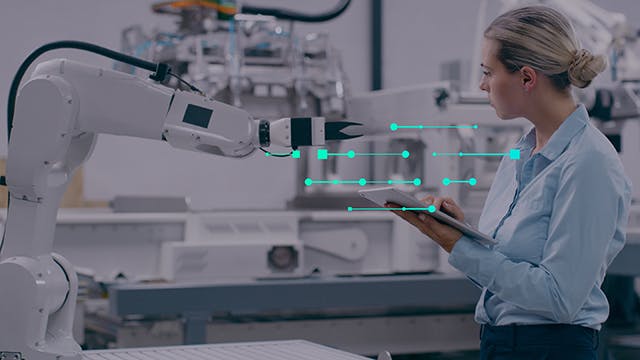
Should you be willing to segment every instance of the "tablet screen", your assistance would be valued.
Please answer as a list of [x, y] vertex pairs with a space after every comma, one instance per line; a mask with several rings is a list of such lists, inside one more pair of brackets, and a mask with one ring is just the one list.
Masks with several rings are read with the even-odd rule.
[[377, 204], [384, 208], [384, 203], [393, 202], [403, 207], [399, 210], [407, 211], [422, 212], [433, 217], [439, 221], [455, 228], [464, 234], [486, 245], [496, 244], [496, 240], [464, 223], [448, 215], [447, 214], [419, 201], [409, 194], [401, 191], [393, 187], [374, 188], [373, 189], [359, 190], [360, 195]]

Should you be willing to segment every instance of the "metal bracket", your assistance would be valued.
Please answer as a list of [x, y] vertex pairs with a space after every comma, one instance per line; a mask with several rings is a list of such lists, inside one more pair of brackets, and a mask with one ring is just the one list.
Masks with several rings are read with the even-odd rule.
[[202, 344], [206, 343], [206, 327], [208, 322], [210, 318], [210, 313], [202, 311], [195, 311], [193, 312], [186, 312], [183, 314], [184, 320], [184, 335], [183, 342], [190, 345], [197, 344]]

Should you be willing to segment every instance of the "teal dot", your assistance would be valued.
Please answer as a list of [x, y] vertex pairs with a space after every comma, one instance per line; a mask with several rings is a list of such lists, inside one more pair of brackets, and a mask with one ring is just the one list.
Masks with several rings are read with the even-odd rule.
[[358, 182], [359, 185], [361, 186], [365, 186], [367, 182], [366, 179], [362, 178], [360, 178]]
[[390, 125], [390, 129], [391, 131], [395, 131], [399, 128], [398, 127], [397, 123], [391, 123]]
[[265, 154], [265, 157], [269, 157], [270, 155], [269, 151], [268, 153], [267, 151]]
[[435, 213], [436, 209], [434, 205], [431, 205], [427, 208], [428, 212], [433, 213]]
[[477, 123], [476, 125], [475, 123], [473, 126], [473, 129], [477, 129], [478, 127]]
[[424, 126], [423, 125], [419, 125], [418, 128], [420, 129], [424, 129]]
[[420, 186], [421, 184], [421, 180], [420, 178], [416, 178], [413, 180], [413, 184], [416, 186]]
[[463, 156], [463, 152], [459, 152], [459, 156], [462, 157]]
[[438, 155], [436, 154], [438, 153], [434, 152], [431, 154], [435, 157]]
[[388, 180], [387, 184], [388, 183], [390, 185], [394, 184], [393, 183], [393, 180]]
[[442, 180], [443, 184], [443, 185], [448, 186], [451, 184], [451, 180], [449, 178], [445, 178]]
[[403, 206], [402, 209], [402, 211], [406, 211], [406, 207]]
[[406, 159], [407, 158], [410, 156], [410, 152], [406, 150], [405, 149], [402, 153], [402, 157]]
[[305, 185], [307, 186], [311, 186], [313, 184], [313, 180], [309, 178], [306, 178], [304, 181]]
[[352, 210], [353, 212], [353, 209], [350, 205], [347, 209], [347, 211], [351, 212]]
[[351, 150], [347, 153], [347, 156], [350, 158], [354, 158], [355, 156], [355, 151]]
[[471, 186], [475, 186], [477, 184], [477, 180], [475, 178], [471, 178], [469, 179], [469, 183]]
[[340, 184], [340, 180], [336, 180], [338, 179], [334, 180], [333, 179], [333, 184], [337, 184], [335, 185]]

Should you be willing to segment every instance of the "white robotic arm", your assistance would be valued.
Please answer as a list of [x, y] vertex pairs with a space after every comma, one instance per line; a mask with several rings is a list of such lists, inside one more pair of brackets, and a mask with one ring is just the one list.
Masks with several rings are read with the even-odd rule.
[[71, 334], [77, 291], [77, 279], [72, 266], [62, 256], [52, 253], [57, 210], [68, 183], [75, 169], [90, 156], [98, 134], [113, 134], [168, 141], [173, 147], [237, 158], [247, 156], [257, 148], [275, 144], [286, 147], [324, 145], [326, 140], [348, 139], [355, 136], [343, 134], [340, 130], [355, 123], [325, 123], [324, 118], [287, 118], [272, 122], [255, 120], [245, 111], [193, 93], [171, 89], [149, 80], [68, 60], [58, 59], [40, 64], [17, 96], [8, 153], [6, 182], [9, 188], [10, 198], [3, 241], [0, 251], [0, 358], [42, 360], [80, 359], [81, 350]]

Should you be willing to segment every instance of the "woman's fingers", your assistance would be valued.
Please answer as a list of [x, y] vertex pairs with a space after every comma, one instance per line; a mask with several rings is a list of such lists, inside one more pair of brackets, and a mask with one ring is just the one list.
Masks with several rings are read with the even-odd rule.
[[433, 204], [435, 197], [430, 195], [429, 195], [419, 200], [422, 202], [428, 205], [429, 205]]
[[428, 196], [424, 198], [421, 201], [428, 205], [434, 204], [435, 208], [448, 214], [452, 216], [457, 220], [464, 221], [464, 215], [463, 211], [459, 208], [453, 199], [449, 197], [440, 197]]
[[440, 245], [445, 251], [450, 252], [457, 241], [462, 235], [459, 231], [447, 225], [439, 223], [438, 221], [424, 213], [417, 214], [412, 211], [395, 210], [401, 208], [398, 204], [392, 203], [386, 203], [384, 207], [395, 209], [391, 211], [418, 229], [422, 233], [430, 238]]
[[441, 210], [442, 204], [444, 200], [444, 198], [438, 197], [434, 199], [433, 205], [434, 205], [436, 209]]
[[445, 200], [442, 203], [443, 208], [445, 212], [451, 215], [456, 219], [463, 222], [465, 217], [463, 211], [458, 207], [454, 200], [448, 197], [443, 199]]

